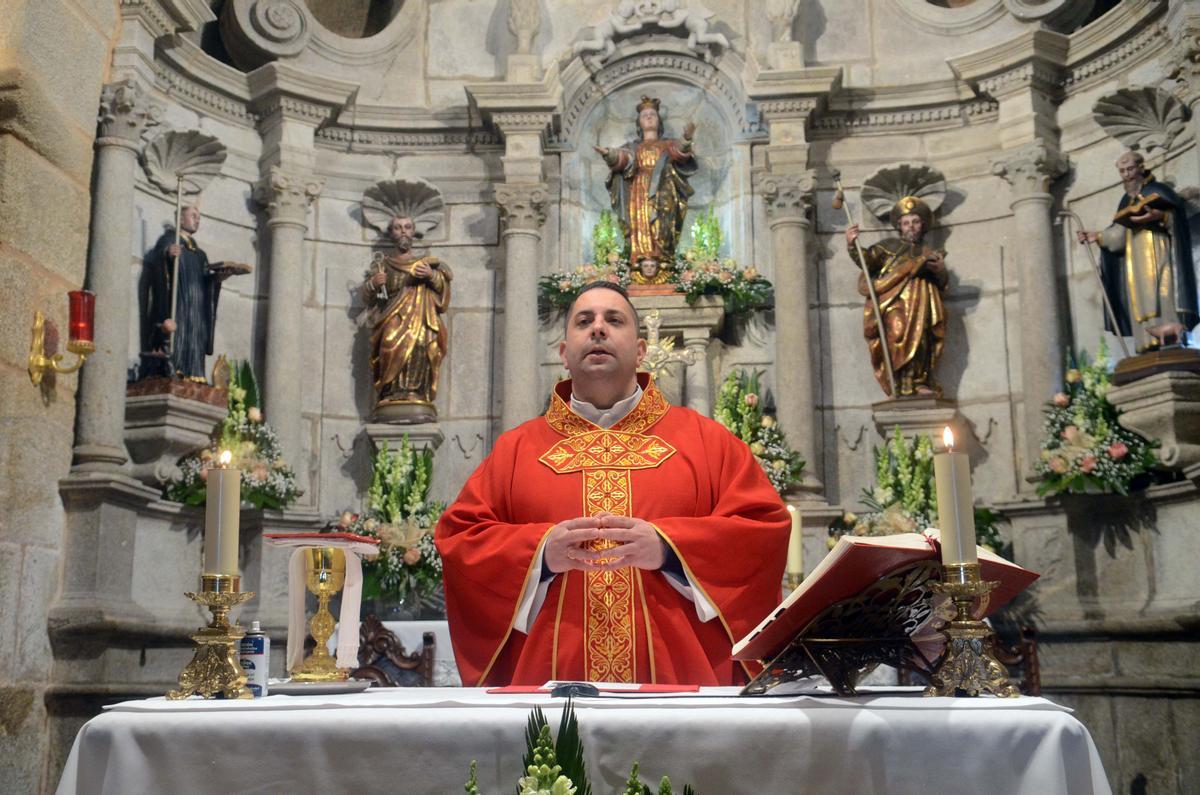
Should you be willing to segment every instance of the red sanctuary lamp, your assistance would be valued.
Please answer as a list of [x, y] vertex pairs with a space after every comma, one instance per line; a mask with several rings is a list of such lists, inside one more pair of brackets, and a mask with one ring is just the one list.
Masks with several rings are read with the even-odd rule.
[[95, 304], [95, 293], [85, 290], [77, 290], [68, 292], [69, 304], [68, 336], [67, 350], [79, 357], [72, 365], [62, 366], [63, 354], [57, 352], [47, 357], [45, 346], [46, 339], [45, 316], [39, 311], [35, 311], [32, 329], [32, 337], [28, 363], [28, 372], [34, 385], [40, 385], [47, 372], [66, 374], [78, 371], [88, 356], [95, 351], [94, 334]]

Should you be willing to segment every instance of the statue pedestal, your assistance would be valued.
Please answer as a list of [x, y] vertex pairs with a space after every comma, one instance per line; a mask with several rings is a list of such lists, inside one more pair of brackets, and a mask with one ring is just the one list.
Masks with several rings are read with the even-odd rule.
[[880, 435], [886, 439], [891, 434], [893, 429], [898, 426], [905, 437], [912, 437], [918, 434], [930, 435], [936, 442], [940, 440], [943, 430], [947, 425], [957, 429], [956, 421], [959, 415], [954, 401], [931, 396], [916, 396], [885, 400], [872, 405], [872, 415]]
[[389, 423], [401, 425], [414, 425], [435, 423], [437, 418], [436, 408], [431, 403], [413, 402], [391, 402], [377, 404], [374, 419], [380, 424]]
[[414, 449], [429, 449], [435, 452], [444, 441], [444, 435], [436, 423], [428, 423], [413, 425], [402, 425], [386, 423], [372, 423], [364, 426], [364, 430], [372, 444], [372, 453], [377, 452], [385, 442], [392, 451], [399, 448], [402, 437], [406, 436]]
[[126, 389], [124, 438], [130, 457], [133, 477], [156, 490], [178, 473], [177, 461], [183, 456], [207, 445], [216, 427], [226, 417], [228, 396], [226, 390], [204, 384], [167, 378], [155, 378], [132, 383]]
[[1168, 371], [1149, 376], [1125, 385], [1111, 388], [1107, 397], [1122, 413], [1119, 424], [1151, 440], [1159, 440], [1162, 446], [1158, 453], [1160, 460], [1165, 467], [1175, 470], [1184, 470], [1200, 462], [1200, 374], [1190, 372]]
[[1200, 373], [1200, 351], [1189, 348], [1169, 348], [1126, 358], [1117, 363], [1112, 380], [1114, 385], [1123, 386], [1141, 379], [1145, 379], [1160, 373], [1175, 372]]

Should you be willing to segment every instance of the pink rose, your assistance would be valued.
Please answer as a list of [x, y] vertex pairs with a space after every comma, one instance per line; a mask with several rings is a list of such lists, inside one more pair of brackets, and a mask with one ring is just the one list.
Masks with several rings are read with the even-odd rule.
[[1122, 442], [1116, 442], [1109, 446], [1108, 451], [1109, 456], [1115, 460], [1120, 460], [1126, 456], [1129, 451], [1127, 446]]
[[1093, 455], [1085, 455], [1080, 461], [1079, 466], [1081, 471], [1086, 474], [1090, 473], [1094, 470], [1098, 460]]
[[348, 528], [353, 522], [355, 517], [351, 512], [347, 511], [340, 516], [338, 526], [343, 529]]
[[727, 284], [733, 281], [734, 277], [733, 274], [728, 271], [721, 271], [718, 278], [721, 283]]
[[419, 548], [415, 547], [410, 547], [403, 553], [403, 561], [405, 565], [412, 566], [417, 564], [421, 559], [421, 552]]
[[694, 275], [692, 271], [688, 270], [683, 273], [680, 277], [680, 282], [686, 286], [690, 286], [694, 280]]
[[1069, 468], [1067, 461], [1062, 456], [1055, 456], [1049, 460], [1050, 469], [1056, 473], [1061, 474], [1065, 474]]
[[259, 408], [255, 407], [250, 407], [247, 412], [248, 419], [252, 422], [258, 423], [262, 421], [263, 416]]
[[1079, 430], [1077, 426], [1072, 425], [1066, 427], [1061, 433], [1061, 438], [1070, 444], [1074, 444], [1079, 437]]
[[743, 278], [747, 281], [753, 281], [757, 279], [759, 275], [755, 267], [751, 266], [747, 266], [743, 271]]
[[200, 470], [199, 475], [200, 479], [206, 482], [208, 477], [209, 470], [206, 468]]
[[1062, 392], [1054, 394], [1053, 403], [1056, 407], [1063, 408], [1070, 405], [1070, 397], [1066, 394]]
[[571, 283], [569, 279], [560, 279], [558, 282], [558, 286], [561, 291], [567, 291], [572, 287]]
[[265, 464], [258, 464], [253, 468], [251, 475], [254, 480], [260, 482], [265, 482], [269, 476], [269, 471]]
[[744, 396], [744, 400], [747, 406], [753, 407], [757, 405], [759, 401], [758, 395], [754, 393], [748, 393]]

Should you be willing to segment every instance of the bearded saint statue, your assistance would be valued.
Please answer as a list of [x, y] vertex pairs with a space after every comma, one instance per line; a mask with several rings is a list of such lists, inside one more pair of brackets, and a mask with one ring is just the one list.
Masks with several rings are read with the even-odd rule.
[[660, 113], [660, 100], [643, 95], [637, 107], [638, 138], [617, 148], [593, 147], [604, 159], [610, 170], [606, 183], [609, 190], [612, 209], [624, 232], [628, 243], [633, 281], [642, 284], [659, 284], [667, 281], [683, 227], [689, 199], [694, 193], [687, 180], [698, 171], [692, 147], [695, 124], [690, 122], [684, 127], [682, 140], [664, 138], [664, 127]]
[[387, 233], [396, 250], [391, 254], [377, 259], [373, 271], [361, 287], [362, 300], [373, 311], [374, 327], [370, 342], [370, 362], [377, 399], [376, 417], [384, 421], [415, 423], [436, 421], [435, 401], [440, 367], [447, 351], [448, 335], [444, 314], [450, 303], [452, 272], [436, 257], [415, 255], [412, 251], [414, 240], [418, 235], [412, 218], [398, 215], [389, 222]]
[[[942, 295], [948, 280], [944, 253], [925, 246], [924, 237], [932, 222], [932, 209], [918, 197], [904, 196], [896, 202], [890, 214], [891, 223], [900, 233], [900, 237], [887, 239], [862, 250], [864, 265], [872, 280], [884, 328], [882, 335], [871, 303], [865, 276], [859, 276], [859, 293], [868, 299], [864, 308], [864, 336], [867, 342], [875, 377], [890, 397], [929, 396], [941, 395], [933, 374], [943, 348], [946, 318]], [[852, 225], [845, 231], [851, 259], [859, 260], [855, 242], [859, 234], [859, 225]], [[889, 356], [895, 377], [897, 394], [893, 396], [883, 356]]]

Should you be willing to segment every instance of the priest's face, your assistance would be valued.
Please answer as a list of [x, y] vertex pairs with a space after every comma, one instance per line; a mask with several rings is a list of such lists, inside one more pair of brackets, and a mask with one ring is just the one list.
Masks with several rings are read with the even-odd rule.
[[559, 347], [560, 358], [573, 379], [584, 381], [610, 381], [615, 387], [622, 387], [634, 380], [637, 368], [645, 354], [647, 344], [638, 336], [638, 325], [631, 305], [624, 296], [612, 289], [596, 288], [582, 293], [572, 305], [567, 323], [565, 338]]

